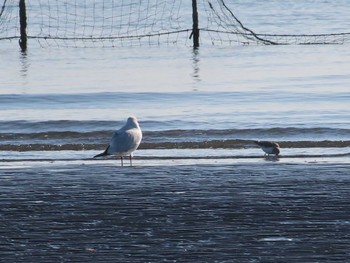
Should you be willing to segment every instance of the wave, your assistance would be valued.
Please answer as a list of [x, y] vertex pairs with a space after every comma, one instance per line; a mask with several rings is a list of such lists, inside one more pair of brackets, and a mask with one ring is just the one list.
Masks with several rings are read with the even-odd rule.
[[[146, 142], [142, 142], [139, 149], [149, 150], [150, 149], [240, 149], [255, 148], [257, 147], [252, 140], [241, 140], [237, 139], [235, 140], [215, 140], [195, 142], [194, 141], [180, 142]], [[52, 143], [37, 143], [15, 144], [8, 143], [0, 144], [0, 151], [55, 151], [72, 150], [76, 151], [87, 150], [102, 150], [106, 147], [107, 143], [90, 143], [86, 140], [85, 143], [62, 143], [58, 144]], [[350, 147], [350, 140], [344, 141], [328, 141], [280, 141], [279, 143], [281, 148], [341, 148]]]
[[[203, 125], [197, 125], [197, 123], [184, 121], [144, 121], [140, 123], [143, 129], [143, 140], [140, 148], [145, 149], [219, 149], [217, 148], [227, 149], [252, 148], [254, 140], [271, 140], [279, 142], [282, 148], [343, 147], [350, 147], [350, 129], [344, 128], [312, 127], [279, 127], [228, 129], [190, 129], [185, 127], [203, 127]], [[0, 132], [0, 151], [38, 151], [43, 150], [47, 151], [58, 150], [101, 150], [108, 144], [110, 139], [114, 132], [113, 127], [120, 127], [125, 122], [97, 121], [76, 121], [63, 120], [59, 121], [45, 121], [41, 122], [19, 121], [4, 121], [0, 122], [2, 128]], [[179, 126], [181, 129], [175, 128]]]
[[[156, 124], [153, 122], [141, 122], [144, 136], [149, 140], [154, 141], [164, 140], [189, 141], [199, 141], [217, 139], [250, 139], [275, 138], [286, 139], [291, 138], [307, 140], [309, 138], [313, 140], [332, 140], [336, 139], [343, 140], [350, 140], [350, 129], [340, 128], [312, 127], [307, 128], [293, 127], [250, 128], [236, 129], [167, 129], [172, 125], [161, 122]], [[83, 139], [81, 140], [92, 139], [109, 138], [114, 131], [109, 127], [120, 127], [123, 123], [116, 125], [114, 121], [112, 126], [110, 121], [50, 121], [46, 122], [35, 123], [25, 122], [12, 122], [0, 123], [1, 127], [0, 138], [3, 140], [16, 140], [20, 139], [27, 140], [70, 139]], [[164, 130], [155, 129], [151, 129], [157, 127], [164, 127]]]

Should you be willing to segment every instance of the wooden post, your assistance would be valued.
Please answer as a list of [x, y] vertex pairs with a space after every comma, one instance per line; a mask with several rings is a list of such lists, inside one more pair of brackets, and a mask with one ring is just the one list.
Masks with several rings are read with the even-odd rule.
[[194, 48], [198, 48], [199, 46], [199, 26], [198, 17], [197, 4], [197, 0], [192, 0], [192, 9], [193, 13], [192, 14], [193, 22], [193, 26], [191, 35], [193, 38], [193, 46]]
[[20, 25], [20, 32], [21, 36], [20, 37], [19, 44], [23, 53], [24, 52], [27, 50], [27, 35], [26, 31], [27, 27], [27, 22], [26, 9], [25, 0], [19, 0], [19, 7]]

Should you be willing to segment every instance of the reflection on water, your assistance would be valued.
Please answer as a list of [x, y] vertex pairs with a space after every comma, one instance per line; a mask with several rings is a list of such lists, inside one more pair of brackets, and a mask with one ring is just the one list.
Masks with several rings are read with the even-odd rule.
[[200, 54], [199, 49], [193, 49], [192, 52], [192, 66], [193, 70], [191, 76], [193, 80], [193, 86], [195, 90], [198, 90], [198, 88], [197, 84], [200, 82], [201, 82], [200, 74], [199, 73], [200, 69], [199, 65], [200, 61]]
[[280, 160], [279, 156], [273, 156], [267, 155], [265, 156], [264, 157], [265, 162], [266, 161], [273, 162], [278, 162]]
[[20, 76], [23, 77], [27, 77], [30, 64], [28, 60], [28, 56], [27, 51], [22, 51], [24, 52], [20, 52], [20, 56], [19, 57], [21, 67], [20, 70]]

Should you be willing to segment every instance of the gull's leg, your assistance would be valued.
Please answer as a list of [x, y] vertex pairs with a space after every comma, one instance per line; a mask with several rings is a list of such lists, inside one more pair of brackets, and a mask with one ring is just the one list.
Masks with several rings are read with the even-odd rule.
[[121, 162], [121, 166], [123, 166], [123, 156], [120, 156]]
[[129, 158], [130, 162], [130, 166], [132, 166], [132, 155], [130, 155]]

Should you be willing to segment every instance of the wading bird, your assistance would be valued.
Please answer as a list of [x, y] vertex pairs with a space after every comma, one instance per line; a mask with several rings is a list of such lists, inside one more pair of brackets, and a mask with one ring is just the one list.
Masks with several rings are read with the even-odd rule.
[[275, 142], [265, 141], [254, 141], [254, 143], [261, 147], [261, 149], [265, 152], [265, 156], [266, 154], [268, 155], [273, 154], [277, 156], [279, 155], [280, 151], [279, 144]]
[[132, 155], [134, 151], [138, 148], [142, 139], [142, 132], [136, 117], [129, 117], [125, 125], [114, 133], [110, 143], [104, 152], [93, 157], [95, 158], [100, 157], [108, 155], [115, 155], [120, 157], [121, 161], [121, 166], [123, 166], [123, 156], [129, 156], [130, 162], [130, 166], [132, 166]]

